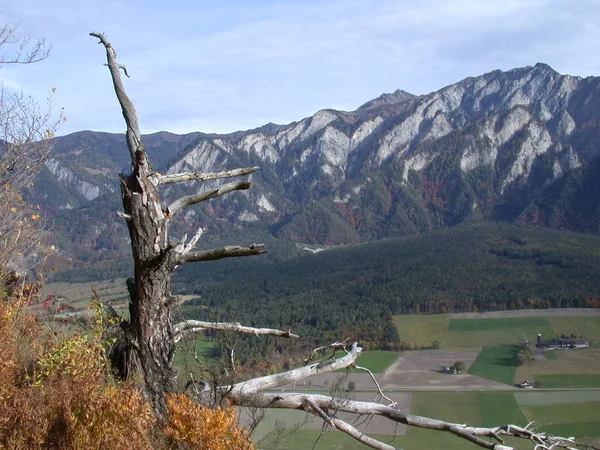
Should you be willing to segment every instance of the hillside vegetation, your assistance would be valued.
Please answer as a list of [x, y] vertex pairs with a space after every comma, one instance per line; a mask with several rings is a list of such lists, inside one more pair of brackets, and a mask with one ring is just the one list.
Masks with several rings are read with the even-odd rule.
[[[433, 232], [429, 234], [335, 248], [315, 254], [305, 253], [279, 260], [257, 258], [213, 263], [208, 272], [182, 270], [177, 278], [180, 291], [199, 296], [187, 303], [182, 312], [187, 317], [208, 319], [218, 317], [264, 326], [291, 327], [302, 336], [322, 342], [351, 336], [374, 348], [394, 348], [405, 336], [398, 336], [392, 322], [393, 314], [432, 313], [556, 307], [594, 307], [600, 304], [600, 288], [596, 282], [600, 267], [600, 237], [563, 231], [497, 223], [476, 223]], [[284, 343], [290, 346], [302, 344]]]

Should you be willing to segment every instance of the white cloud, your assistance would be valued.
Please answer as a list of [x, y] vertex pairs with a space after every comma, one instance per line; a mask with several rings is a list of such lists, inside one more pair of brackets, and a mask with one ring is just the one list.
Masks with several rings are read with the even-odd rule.
[[71, 0], [56, 0], [50, 5], [40, 0], [30, 0], [2, 8], [4, 19], [22, 19], [22, 29], [34, 35], [44, 35], [55, 46], [50, 58], [37, 66], [1, 68], [0, 78], [21, 83], [38, 96], [56, 86], [58, 104], [65, 107], [69, 121], [62, 132], [84, 129], [122, 131], [124, 127], [106, 70], [101, 65], [105, 55], [86, 33], [104, 30], [133, 76], [126, 86], [138, 108], [142, 130], [223, 132], [255, 127], [270, 121], [284, 123], [303, 118], [322, 108], [354, 109], [375, 96], [400, 88], [418, 94], [433, 91], [463, 78], [500, 68], [504, 69], [546, 62], [559, 71], [584, 76], [600, 73], [600, 63], [596, 55], [600, 37], [600, 5], [591, 0], [564, 3], [560, 0], [506, 0], [499, 2], [472, 0], [445, 1], [439, 0], [405, 1], [387, 0], [273, 1], [187, 2]]

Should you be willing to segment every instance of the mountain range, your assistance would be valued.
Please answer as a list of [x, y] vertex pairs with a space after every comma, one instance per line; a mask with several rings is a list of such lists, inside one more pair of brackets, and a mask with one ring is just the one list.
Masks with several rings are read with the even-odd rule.
[[[253, 188], [191, 208], [174, 220], [174, 234], [192, 231], [202, 225], [209, 237], [240, 230], [268, 232], [278, 238], [319, 246], [343, 244], [421, 233], [470, 221], [496, 220], [562, 228], [597, 234], [600, 226], [600, 77], [579, 77], [559, 74], [547, 65], [539, 63], [533, 66], [470, 77], [432, 93], [418, 96], [399, 90], [379, 97], [350, 112], [326, 109], [286, 126], [270, 123], [259, 128], [225, 135], [194, 133], [179, 135], [163, 132], [142, 136], [154, 169], [162, 174], [190, 171], [210, 172], [256, 165], [261, 169], [250, 176]], [[130, 169], [124, 134], [84, 131], [56, 138], [53, 154], [43, 169], [32, 195], [44, 211], [54, 231], [53, 238], [66, 268], [124, 256], [128, 250], [126, 225], [114, 213], [121, 208], [117, 174]], [[166, 200], [203, 189], [196, 181], [183, 186], [163, 187]]]

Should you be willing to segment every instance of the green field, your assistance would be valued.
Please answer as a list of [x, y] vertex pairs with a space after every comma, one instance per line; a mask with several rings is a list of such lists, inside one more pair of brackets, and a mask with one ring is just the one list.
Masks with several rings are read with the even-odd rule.
[[528, 423], [527, 419], [524, 415], [513, 393], [511, 392], [504, 392], [488, 391], [479, 393], [479, 403], [482, 421], [482, 426], [495, 426], [506, 423], [525, 425]]
[[357, 364], [368, 369], [374, 373], [382, 373], [400, 356], [399, 352], [377, 350], [372, 351], [366, 351], [362, 353], [357, 361]]
[[188, 365], [192, 367], [198, 364], [195, 359], [197, 357], [200, 362], [202, 362], [210, 360], [210, 355], [215, 343], [206, 339], [196, 339], [194, 340], [183, 340], [178, 343], [173, 360], [173, 366], [178, 368]]
[[537, 334], [542, 334], [543, 339], [550, 339], [556, 335], [549, 321], [544, 317], [492, 319], [451, 319], [449, 314], [442, 314], [438, 315], [408, 315], [394, 316], [394, 321], [397, 327], [401, 340], [416, 342], [424, 346], [430, 345], [433, 340], [438, 340], [442, 348], [452, 349], [488, 346], [494, 346], [500, 344], [514, 345], [521, 344], [526, 340], [534, 342]]
[[595, 390], [587, 391], [583, 390], [573, 391], [549, 391], [527, 390], [523, 390], [515, 393], [515, 397], [519, 405], [523, 406], [546, 405], [558, 405], [568, 403], [600, 402], [600, 390]]
[[504, 330], [512, 330], [520, 328], [541, 327], [546, 327], [550, 325], [547, 319], [543, 317], [533, 317], [529, 318], [502, 318], [472, 319], [450, 319], [448, 332], [481, 331], [487, 331], [499, 329]]
[[574, 317], [564, 316], [559, 316], [557, 317], [549, 317], [548, 319], [558, 335], [565, 334], [569, 335], [572, 334], [583, 335], [586, 340], [590, 342], [600, 342], [600, 316], [578, 316]]
[[518, 346], [504, 345], [506, 346], [487, 347], [483, 348], [469, 369], [470, 374], [493, 380], [510, 385], [514, 384], [515, 374], [517, 368], [515, 364], [515, 357], [520, 349]]
[[596, 387], [600, 387], [600, 374], [535, 374], [534, 380], [541, 388], [577, 388]]
[[[439, 392], [413, 392], [411, 414], [437, 418], [456, 423], [465, 423], [475, 426], [490, 426], [505, 423], [512, 423], [523, 426], [530, 421], [538, 421], [541, 431], [568, 436], [583, 435], [593, 437], [600, 437], [600, 391], [579, 391], [575, 392], [561, 391], [495, 391], [491, 392], [467, 391], [463, 392], [451, 391]], [[406, 435], [390, 436], [372, 436], [399, 448], [417, 450], [427, 450], [441, 448], [453, 450], [480, 448], [457, 437], [442, 432], [409, 427]], [[257, 443], [258, 449], [300, 449], [311, 448], [322, 433], [318, 430], [303, 429], [288, 435], [281, 434], [278, 442], [275, 420], [287, 417], [291, 411], [277, 411], [265, 424]], [[366, 448], [340, 432], [326, 431], [321, 437], [317, 448], [353, 450]], [[506, 443], [520, 450], [531, 450], [531, 445], [528, 441], [508, 438]], [[302, 417], [301, 413], [293, 411], [293, 421], [289, 422], [298, 424]], [[572, 394], [575, 401], [567, 401]], [[595, 401], [588, 401], [591, 397]]]

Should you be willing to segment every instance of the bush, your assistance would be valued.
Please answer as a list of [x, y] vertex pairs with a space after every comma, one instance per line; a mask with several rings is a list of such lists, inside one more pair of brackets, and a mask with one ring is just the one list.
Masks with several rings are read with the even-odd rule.
[[150, 407], [133, 383], [115, 381], [105, 363], [101, 334], [93, 333], [88, 335], [74, 334], [65, 338], [58, 338], [52, 333], [45, 332], [34, 316], [27, 311], [27, 305], [36, 294], [37, 285], [16, 282], [4, 287], [4, 295], [0, 299], [0, 403], [0, 448], [46, 448], [79, 449], [87, 448], [136, 449], [165, 448], [167, 440], [171, 448], [181, 447], [207, 450], [228, 449], [252, 449], [250, 436], [238, 427], [233, 409], [213, 409], [197, 405], [183, 395], [174, 395], [166, 400], [169, 410], [168, 419], [161, 424], [150, 414]]

